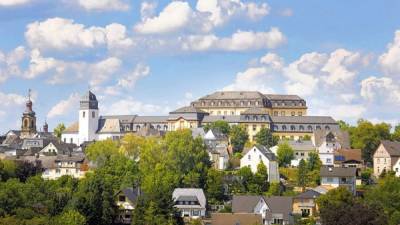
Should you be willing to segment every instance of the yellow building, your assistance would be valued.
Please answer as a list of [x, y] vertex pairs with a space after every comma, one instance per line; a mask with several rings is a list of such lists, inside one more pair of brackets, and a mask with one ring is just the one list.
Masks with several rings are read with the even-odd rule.
[[304, 218], [314, 216], [318, 213], [318, 206], [316, 202], [316, 199], [321, 195], [320, 193], [313, 190], [306, 190], [308, 191], [302, 193], [298, 195], [293, 198], [293, 213], [296, 214], [300, 215]]

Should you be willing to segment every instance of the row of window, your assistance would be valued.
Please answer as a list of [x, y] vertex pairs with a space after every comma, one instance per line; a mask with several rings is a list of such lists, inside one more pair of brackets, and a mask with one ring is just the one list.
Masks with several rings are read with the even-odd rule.
[[[162, 130], [167, 131], [168, 129], [168, 125], [160, 125], [161, 124], [154, 126], [155, 125], [150, 125], [151, 130], [152, 129], [156, 129], [161, 131]], [[133, 125], [131, 124], [125, 124], [127, 125], [122, 125], [122, 130], [125, 131], [132, 131], [133, 129]], [[138, 131], [143, 127], [146, 125], [137, 125], [135, 126], [136, 130], [137, 131]]]
[[[91, 113], [92, 118], [95, 118], [96, 114], [95, 110], [94, 112], [93, 110]], [[82, 113], [82, 117], [85, 118], [86, 117], [86, 113], [84, 110]]]
[[263, 102], [261, 101], [242, 101], [238, 102], [232, 101], [214, 101], [208, 102], [202, 101], [201, 104], [201, 106], [235, 106], [239, 104], [241, 106], [259, 106], [263, 105]]
[[[305, 131], [305, 126], [303, 125], [299, 125], [297, 130], [296, 125], [290, 125], [289, 127], [290, 131]], [[288, 130], [288, 126], [284, 125], [283, 124], [280, 128], [278, 125], [274, 125], [273, 127], [275, 131], [279, 130], [286, 131]], [[307, 127], [307, 131], [313, 131], [313, 126], [309, 125]], [[323, 128], [320, 125], [317, 125], [315, 128], [315, 130], [320, 130]], [[324, 128], [326, 130], [330, 130], [330, 126], [326, 125]]]
[[[282, 116], [286, 116], [286, 112], [284, 111], [278, 112], [280, 111], [274, 111], [273, 114], [275, 116], [280, 116], [278, 115]], [[295, 111], [291, 111], [291, 115], [290, 113], [291, 116], [296, 116], [296, 112]], [[301, 111], [299, 111], [298, 113], [297, 111], [297, 116], [301, 116], [303, 115]]]

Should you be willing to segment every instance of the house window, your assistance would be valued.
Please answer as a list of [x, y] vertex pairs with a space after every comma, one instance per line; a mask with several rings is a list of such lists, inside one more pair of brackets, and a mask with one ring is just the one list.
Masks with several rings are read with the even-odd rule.
[[295, 116], [295, 112], [293, 110], [291, 113], [291, 116]]
[[64, 140], [65, 144], [67, 142], [65, 137]]
[[319, 126], [316, 127], [317, 130], [321, 130], [321, 127]]
[[327, 130], [330, 130], [330, 127], [329, 126], [325, 126], [326, 131]]
[[294, 125], [291, 125], [291, 131], [295, 131], [296, 129]]
[[92, 118], [95, 118], [95, 111], [92, 111]]
[[70, 138], [70, 143], [73, 143], [73, 138]]
[[299, 154], [302, 156], [304, 156], [304, 153]]
[[125, 198], [126, 199], [124, 195], [120, 195], [119, 198], [120, 203], [121, 202], [125, 202]]
[[298, 116], [302, 116], [302, 112], [298, 112]]
[[253, 120], [256, 121], [257, 121], [257, 116], [253, 116]]
[[85, 118], [85, 111], [83, 111], [83, 118]]
[[283, 111], [281, 111], [281, 116], [285, 116], [285, 112]]
[[327, 182], [331, 182], [329, 183], [333, 182], [333, 178], [329, 177], [327, 178]]
[[304, 126], [302, 125], [300, 125], [299, 128], [300, 131], [304, 131]]
[[261, 161], [262, 160], [262, 156], [260, 154], [259, 156], [259, 160]]
[[287, 129], [286, 125], [283, 125], [282, 128], [282, 130], [286, 131]]
[[306, 128], [310, 131], [314, 130], [313, 129], [311, 125], [310, 125]]
[[256, 125], [253, 125], [253, 131], [256, 131], [257, 127]]
[[274, 111], [274, 116], [278, 116], [278, 112], [276, 111]]
[[308, 217], [310, 214], [310, 209], [301, 209], [302, 217]]
[[251, 155], [248, 155], [248, 160], [251, 160]]
[[331, 163], [331, 159], [329, 158], [327, 158], [326, 161], [327, 163]]

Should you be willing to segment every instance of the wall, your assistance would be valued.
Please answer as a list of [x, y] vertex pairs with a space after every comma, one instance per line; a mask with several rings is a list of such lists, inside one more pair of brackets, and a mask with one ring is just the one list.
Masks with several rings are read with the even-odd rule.
[[378, 177], [382, 172], [385, 168], [386, 171], [388, 171], [392, 170], [391, 161], [390, 155], [388, 153], [381, 143], [378, 148], [375, 152], [373, 156], [374, 174], [374, 176]]

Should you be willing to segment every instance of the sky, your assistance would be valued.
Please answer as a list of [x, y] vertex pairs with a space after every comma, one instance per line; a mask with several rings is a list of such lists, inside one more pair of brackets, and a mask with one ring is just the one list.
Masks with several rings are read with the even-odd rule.
[[37, 127], [41, 127], [46, 119], [51, 129], [62, 122], [67, 125], [77, 120], [80, 96], [90, 88], [99, 98], [100, 115], [138, 114], [143, 115], [166, 115], [171, 111], [207, 94], [221, 90], [243, 90], [282, 94], [297, 94], [307, 101], [309, 115], [325, 115], [354, 124], [360, 117], [375, 122], [399, 123], [400, 87], [400, 2], [395, 0], [376, 1], [372, 0], [306, 1], [271, 0], [46, 0], [0, 0], [0, 132], [19, 128], [29, 89], [32, 89], [32, 97], [37, 117]]

